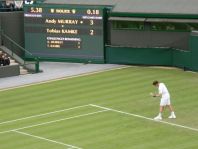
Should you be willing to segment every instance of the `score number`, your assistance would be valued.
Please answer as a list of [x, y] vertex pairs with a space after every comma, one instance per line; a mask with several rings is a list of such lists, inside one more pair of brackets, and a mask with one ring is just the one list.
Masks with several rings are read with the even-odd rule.
[[96, 9], [87, 9], [87, 12], [85, 12], [89, 15], [100, 15], [100, 10]]
[[92, 37], [94, 34], [94, 30], [92, 28], [89, 33]]
[[43, 11], [43, 9], [38, 7], [31, 7], [30, 10], [31, 13], [42, 13]]

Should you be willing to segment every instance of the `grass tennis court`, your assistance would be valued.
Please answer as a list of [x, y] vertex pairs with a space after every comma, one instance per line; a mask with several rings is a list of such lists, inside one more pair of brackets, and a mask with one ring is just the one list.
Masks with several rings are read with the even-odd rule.
[[[82, 76], [36, 85], [3, 91], [0, 92], [0, 149], [93, 149], [187, 149], [198, 149], [198, 94], [198, 74], [175, 69], [171, 70], [158, 68], [140, 67], [129, 67], [129, 68], [114, 70], [88, 75]], [[159, 100], [149, 96], [149, 93], [156, 90], [152, 85], [152, 80], [157, 80], [166, 83], [171, 94], [173, 104], [178, 119], [168, 120], [169, 113], [167, 109], [164, 114], [162, 123], [152, 120], [158, 113]]]

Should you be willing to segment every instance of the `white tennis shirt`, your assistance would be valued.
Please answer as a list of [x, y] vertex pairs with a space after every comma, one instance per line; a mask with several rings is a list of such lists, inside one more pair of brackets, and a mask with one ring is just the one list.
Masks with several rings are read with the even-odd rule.
[[168, 90], [164, 83], [159, 83], [159, 87], [158, 88], [159, 94], [162, 94], [162, 98], [165, 98], [170, 97], [169, 91]]

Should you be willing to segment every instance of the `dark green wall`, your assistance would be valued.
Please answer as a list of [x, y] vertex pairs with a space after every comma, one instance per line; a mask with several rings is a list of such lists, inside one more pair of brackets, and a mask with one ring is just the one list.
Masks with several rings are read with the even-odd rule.
[[107, 47], [106, 50], [106, 62], [109, 63], [129, 64], [133, 64], [148, 65], [161, 65], [168, 66], [172, 65], [172, 50], [167, 48], [136, 48], [118, 47]]
[[173, 50], [173, 61], [172, 65], [176, 67], [187, 69], [191, 69], [190, 70], [192, 69], [191, 54], [192, 55], [191, 51], [174, 50]]
[[191, 55], [192, 63], [192, 70], [198, 71], [198, 31], [196, 32], [191, 33], [190, 42], [190, 48], [192, 52], [192, 57]]
[[23, 12], [21, 11], [17, 11], [15, 12], [1, 12], [0, 15], [0, 24], [1, 22], [0, 26], [2, 27], [0, 27], [4, 32], [4, 33], [10, 37], [17, 43], [21, 46], [24, 47], [24, 33]]
[[[164, 48], [139, 48], [119, 47], [109, 47], [111, 46], [106, 47], [106, 62], [109, 63], [128, 64], [148, 65], [149, 65], [172, 66], [191, 70], [196, 71], [198, 70], [198, 47], [195, 46], [194, 42], [198, 43], [198, 36], [194, 37], [192, 37], [193, 39], [192, 43], [193, 43], [192, 49], [193, 48], [195, 47], [196, 51], [192, 51], [188, 51]], [[192, 53], [192, 52], [194, 53], [194, 56]], [[193, 56], [192, 60], [192, 54]]]

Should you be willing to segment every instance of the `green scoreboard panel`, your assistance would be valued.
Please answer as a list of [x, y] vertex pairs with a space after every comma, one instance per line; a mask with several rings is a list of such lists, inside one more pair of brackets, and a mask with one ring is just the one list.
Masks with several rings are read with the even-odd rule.
[[[35, 56], [38, 56], [42, 59], [76, 59], [90, 61], [95, 61], [104, 62], [104, 34], [103, 36], [104, 28], [104, 20], [103, 22], [104, 14], [104, 9], [100, 7], [92, 6], [66, 5], [58, 5], [42, 4], [38, 5], [35, 4], [31, 5], [24, 5], [24, 21], [25, 43], [25, 48]], [[28, 55], [25, 56], [28, 57]]]

